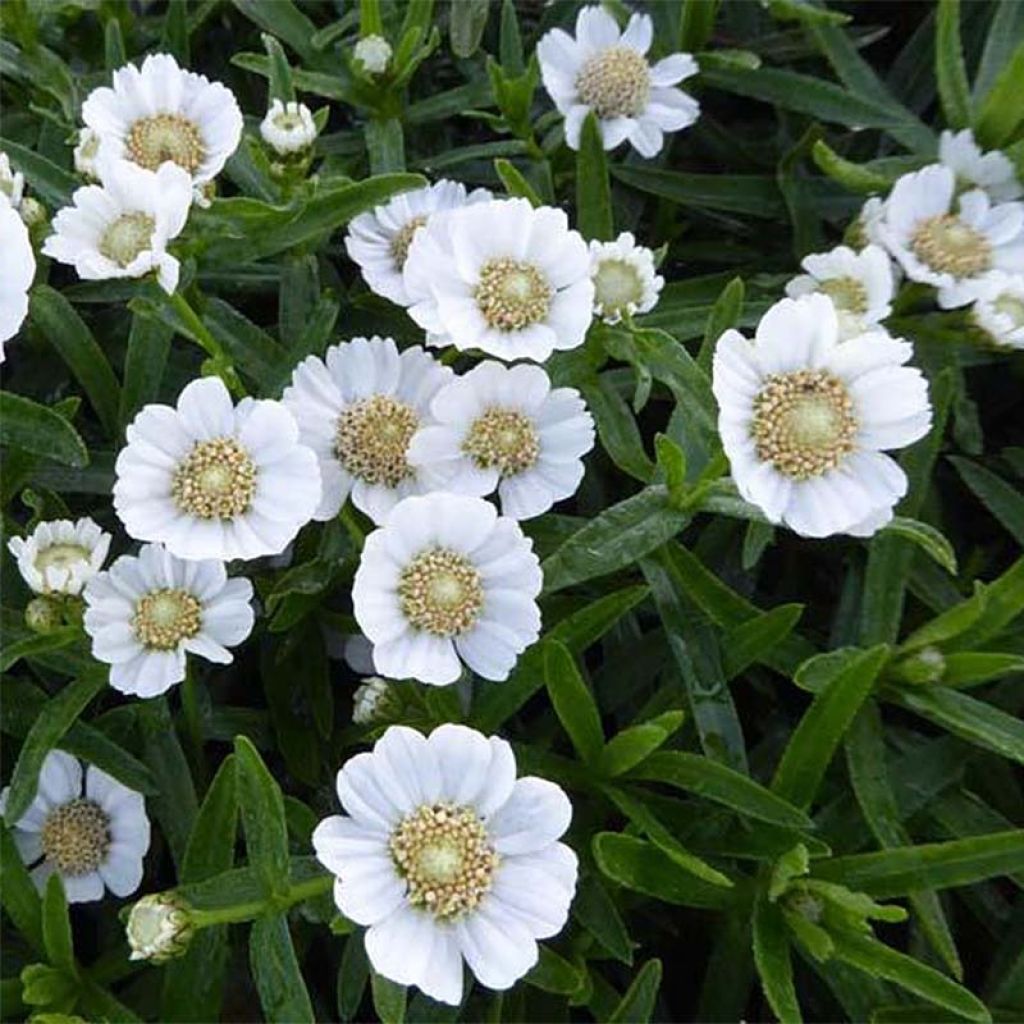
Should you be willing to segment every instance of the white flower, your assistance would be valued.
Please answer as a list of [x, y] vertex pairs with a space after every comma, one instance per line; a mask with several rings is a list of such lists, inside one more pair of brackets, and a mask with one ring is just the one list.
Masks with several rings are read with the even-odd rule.
[[480, 350], [509, 362], [522, 357], [544, 362], [554, 350], [573, 349], [582, 343], [592, 318], [594, 287], [589, 275], [589, 253], [581, 234], [570, 229], [564, 211], [548, 207], [534, 209], [526, 199], [509, 199], [468, 206], [433, 220], [414, 237], [404, 269], [405, 286], [412, 303], [408, 313], [428, 334], [428, 344]]
[[917, 172], [905, 175], [898, 180], [886, 202], [884, 218], [878, 229], [884, 245], [901, 264], [910, 279], [937, 287], [939, 306], [945, 309], [966, 305], [975, 298], [979, 279], [993, 268], [1016, 274], [1024, 271], [1024, 204], [1015, 202], [992, 205], [985, 191], [975, 190], [960, 195], [954, 210], [956, 182], [952, 170], [940, 165], [930, 165]]
[[884, 249], [872, 244], [857, 252], [845, 246], [839, 246], [826, 253], [810, 254], [800, 262], [806, 273], [791, 280], [786, 287], [787, 296], [795, 298], [816, 292], [825, 293], [833, 302], [838, 316], [841, 338], [850, 338], [879, 328], [879, 323], [890, 315], [894, 288], [892, 262]]
[[145, 405], [126, 430], [128, 445], [120, 452], [115, 467], [114, 506], [128, 533], [137, 540], [162, 542], [176, 556], [187, 559], [248, 559], [281, 553], [312, 516], [320, 500], [320, 475], [315, 454], [299, 442], [298, 428], [292, 415], [281, 402], [244, 398], [235, 408], [221, 379], [209, 376], [192, 382], [183, 389], [174, 408], [160, 404]]
[[676, 86], [699, 71], [697, 61], [688, 53], [675, 53], [651, 66], [646, 56], [652, 42], [653, 26], [649, 16], [633, 13], [623, 33], [614, 18], [600, 6], [583, 7], [577, 17], [575, 38], [557, 27], [547, 32], [536, 46], [546, 90], [565, 119], [565, 137], [570, 148], [579, 149], [582, 123], [592, 109], [598, 118], [605, 150], [614, 148], [626, 140], [645, 158], [653, 157], [662, 149], [665, 132], [674, 132], [692, 125], [699, 117], [699, 103]]
[[978, 298], [971, 308], [970, 315], [976, 326], [983, 330], [994, 345], [1024, 350], [1024, 274], [1009, 275], [994, 270], [979, 283]]
[[292, 101], [285, 104], [279, 99], [274, 99], [260, 127], [261, 137], [278, 154], [285, 155], [303, 151], [311, 147], [318, 134], [311, 112], [306, 105]]
[[468, 204], [491, 201], [491, 192], [480, 188], [468, 194], [463, 183], [441, 179], [432, 185], [395, 196], [386, 203], [359, 215], [351, 221], [345, 243], [349, 257], [359, 265], [364, 280], [373, 291], [399, 305], [407, 306], [411, 303], [403, 279], [403, 270], [413, 238], [435, 213], [458, 208]]
[[95, 88], [82, 105], [82, 120], [100, 137], [100, 155], [128, 160], [153, 172], [170, 160], [188, 172], [194, 185], [200, 186], [216, 177], [239, 145], [244, 122], [234, 94], [223, 85], [179, 67], [173, 56], [166, 54], [147, 55], [140, 69], [131, 63], [113, 72], [112, 87]]
[[97, 161], [100, 145], [100, 136], [90, 128], [83, 128], [79, 131], [78, 138], [73, 155], [75, 170], [84, 177], [94, 180], [99, 180], [99, 173]]
[[376, 672], [390, 678], [411, 678], [438, 686], [455, 682], [461, 674], [460, 657], [480, 676], [497, 681], [506, 679], [518, 657], [539, 636], [540, 614], [536, 601], [542, 585], [542, 573], [531, 543], [514, 520], [498, 516], [493, 506], [481, 499], [442, 492], [405, 499], [392, 510], [382, 527], [367, 536], [352, 591], [354, 613], [361, 630], [372, 643]]
[[[92, 902], [103, 898], [105, 888], [120, 898], [131, 894], [141, 885], [144, 858], [150, 844], [150, 828], [143, 797], [91, 764], [84, 773], [78, 759], [54, 748], [45, 756], [39, 776], [38, 788], [32, 804], [11, 831], [22, 860], [30, 867], [34, 883], [42, 891], [53, 872], [60, 874], [69, 903]], [[9, 786], [0, 793], [0, 814], [5, 811], [9, 795]]]
[[352, 757], [337, 775], [337, 792], [345, 814], [324, 819], [312, 834], [317, 858], [336, 876], [334, 899], [344, 916], [366, 927], [365, 947], [374, 971], [402, 985], [416, 985], [429, 997], [455, 1006], [461, 1002], [464, 960], [482, 985], [498, 990], [508, 989], [538, 961], [537, 939], [553, 937], [563, 929], [575, 889], [578, 867], [575, 853], [559, 840], [570, 823], [573, 809], [563, 790], [552, 782], [536, 777], [516, 778], [515, 757], [508, 743], [460, 725], [444, 724], [425, 737], [406, 726], [389, 727], [372, 751]]
[[181, 955], [187, 948], [193, 932], [188, 908], [181, 899], [171, 892], [146, 895], [131, 907], [125, 930], [130, 949], [130, 960], [149, 960], [155, 963], [161, 963]]
[[594, 422], [578, 392], [571, 388], [552, 389], [550, 378], [542, 368], [527, 364], [510, 367], [488, 360], [439, 390], [430, 407], [436, 425], [423, 427], [413, 436], [408, 457], [434, 489], [483, 497], [498, 489], [503, 515], [522, 520], [542, 514], [555, 503], [576, 493], [584, 472], [582, 457], [594, 446]]
[[117, 691], [142, 697], [158, 696], [185, 678], [187, 652], [219, 664], [229, 664], [234, 658], [227, 648], [237, 646], [250, 634], [254, 620], [251, 583], [245, 578], [228, 578], [224, 564], [218, 560], [186, 561], [176, 558], [159, 544], [142, 545], [138, 556], [122, 556], [106, 571], [98, 574], [86, 585], [84, 626], [91, 639], [94, 658], [111, 665], [110, 683]]
[[5, 197], [0, 196], [0, 363], [4, 362], [4, 343], [17, 334], [28, 312], [28, 292], [35, 275], [36, 263], [28, 231], [16, 209], [9, 205]]
[[906, 494], [907, 480], [902, 468], [882, 451], [906, 446], [927, 434], [932, 420], [926, 380], [918, 370], [902, 366], [912, 355], [912, 346], [878, 331], [841, 342], [833, 303], [823, 295], [813, 294], [799, 300], [783, 299], [762, 316], [753, 343], [734, 330], [725, 331], [718, 343], [713, 365], [713, 389], [720, 408], [719, 429], [739, 494], [760, 508], [771, 523], [783, 523], [803, 536], [823, 537], [839, 533], [868, 536], [891, 519], [893, 507]]
[[1003, 202], [1020, 198], [1024, 193], [1024, 186], [1017, 178], [1013, 162], [1001, 151], [982, 152], [969, 128], [956, 133], [946, 130], [941, 133], [939, 147], [939, 162], [954, 172], [959, 186], [965, 189], [980, 188], [987, 192], [993, 202]]
[[369, 74], [380, 74], [386, 71], [392, 56], [392, 48], [386, 39], [378, 35], [369, 35], [359, 40], [354, 49], [354, 58]]
[[104, 184], [83, 186], [73, 193], [73, 206], [59, 210], [53, 221], [54, 233], [47, 238], [42, 249], [43, 253], [61, 262], [73, 265], [81, 279], [94, 280], [143, 276], [154, 271], [161, 286], [170, 294], [176, 289], [180, 271], [179, 261], [167, 251], [167, 243], [178, 236], [185, 226], [192, 200], [191, 184], [188, 175], [173, 163], [164, 164], [155, 173], [122, 160], [109, 162], [101, 161]]
[[326, 354], [326, 362], [314, 356], [307, 357], [294, 371], [291, 385], [284, 390], [283, 401], [298, 423], [300, 440], [317, 454], [323, 484], [322, 497], [313, 517], [319, 521], [334, 518], [350, 494], [354, 505], [379, 524], [395, 504], [407, 495], [423, 493], [430, 489], [407, 460], [409, 441], [420, 425], [430, 421], [429, 409], [434, 396], [451, 378], [453, 373], [418, 345], [399, 352], [392, 338], [357, 338], [331, 347]]
[[637, 245], [631, 232], [623, 232], [612, 242], [590, 241], [589, 248], [591, 266], [590, 273], [595, 286], [594, 313], [609, 324], [619, 323], [623, 316], [649, 312], [655, 307], [665, 279], [656, 273], [653, 253], [649, 248]]
[[86, 584], [102, 567], [109, 549], [111, 536], [105, 532], [90, 518], [82, 518], [74, 522], [67, 520], [42, 521], [27, 538], [14, 537], [8, 543], [8, 548], [17, 560], [20, 573], [27, 584], [35, 593], [79, 595]]
[[0, 191], [6, 198], [11, 207], [16, 209], [20, 206], [24, 192], [24, 175], [20, 172], [13, 172], [7, 154], [0, 151]]
[[379, 718], [393, 695], [393, 684], [378, 676], [372, 676], [365, 679], [355, 690], [353, 696], [353, 709], [352, 718], [354, 723], [364, 725], [369, 724]]

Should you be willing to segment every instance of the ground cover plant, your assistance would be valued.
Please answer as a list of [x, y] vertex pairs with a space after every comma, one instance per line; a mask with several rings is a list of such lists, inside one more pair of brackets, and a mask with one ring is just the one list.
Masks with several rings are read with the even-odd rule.
[[0, 882], [2, 1019], [113, 1021], [1017, 1021], [1024, 1020], [1024, 479], [1024, 4], [665, 0], [645, 4], [471, 0], [8, 0], [0, 6], [0, 306], [3, 497]]

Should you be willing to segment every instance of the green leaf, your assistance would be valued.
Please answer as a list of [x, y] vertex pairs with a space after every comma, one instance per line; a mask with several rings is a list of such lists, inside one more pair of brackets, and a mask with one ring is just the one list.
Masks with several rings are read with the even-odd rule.
[[271, 897], [287, 891], [289, 876], [289, 854], [286, 819], [281, 791], [253, 745], [245, 736], [237, 736], [234, 744], [238, 770], [239, 801], [249, 857], [260, 876], [267, 895]]
[[548, 640], [543, 645], [542, 663], [545, 681], [552, 704], [561, 722], [582, 760], [591, 766], [598, 760], [604, 746], [604, 735], [597, 705], [572, 656], [566, 647], [556, 641]]
[[723, 665], [726, 678], [730, 680], [738, 677], [753, 664], [765, 662], [773, 649], [789, 636], [802, 616], [804, 606], [797, 604], [784, 604], [771, 609], [752, 618], [728, 631], [722, 641]]
[[557, 995], [570, 996], [579, 991], [585, 983], [585, 977], [578, 968], [542, 944], [538, 949], [539, 955], [537, 964], [524, 976], [523, 981], [543, 991]]
[[452, 51], [457, 57], [464, 58], [470, 57], [479, 47], [487, 22], [489, 10], [489, 0], [462, 0], [462, 2], [452, 5], [450, 11], [449, 32]]
[[640, 584], [623, 588], [601, 597], [562, 619], [547, 632], [546, 639], [556, 640], [563, 644], [575, 655], [581, 654], [600, 639], [618, 622], [634, 608], [641, 604], [650, 595], [647, 585]]
[[526, 198], [535, 208], [544, 205], [542, 200], [534, 188], [512, 162], [502, 157], [494, 160], [495, 171], [501, 180], [509, 196]]
[[597, 767], [602, 774], [610, 778], [623, 774], [641, 762], [666, 742], [681, 726], [686, 717], [683, 711], [668, 711], [654, 719], [628, 727], [609, 740], [600, 756]]
[[957, 130], [970, 126], [972, 119], [971, 100], [960, 34], [960, 11], [959, 0], [939, 0], [936, 21], [936, 35], [935, 72], [939, 95], [946, 123], [950, 129]]
[[82, 638], [81, 628], [77, 626], [64, 626], [56, 628], [53, 632], [42, 634], [31, 634], [13, 642], [8, 640], [0, 654], [0, 672], [6, 672], [22, 659], [33, 660], [39, 655], [66, 648], [80, 642]]
[[37, 890], [6, 825], [0, 820], [0, 905], [23, 938], [39, 956], [43, 956], [45, 951], [42, 921], [42, 903]]
[[609, 953], [623, 963], [631, 964], [633, 959], [633, 944], [619, 910], [599, 876], [592, 874], [581, 879], [572, 907], [572, 914], [581, 925], [588, 930]]
[[615, 464], [626, 473], [644, 484], [650, 483], [654, 475], [654, 466], [644, 448], [642, 436], [630, 409], [607, 374], [599, 374], [594, 381], [583, 384], [581, 389], [589, 409], [594, 417], [602, 447]]
[[268, 95], [268, 107], [271, 101], [277, 99], [286, 104], [295, 100], [295, 91], [292, 79], [292, 72], [283, 48], [278, 40], [268, 33], [263, 33], [262, 40], [270, 62], [270, 73]]
[[72, 193], [82, 184], [75, 176], [63, 168], [58, 166], [39, 153], [8, 138], [0, 138], [0, 148], [6, 153], [15, 169], [23, 173], [27, 181], [31, 183], [32, 192], [54, 207], [63, 207], [70, 204]]
[[684, 52], [693, 53], [703, 50], [711, 37], [716, 16], [719, 9], [719, 0], [688, 0], [682, 6], [678, 49]]
[[712, 357], [719, 338], [727, 330], [736, 326], [742, 314], [745, 292], [743, 279], [735, 276], [724, 288], [716, 300], [709, 315], [704, 335], [699, 362], [706, 372], [710, 369]]
[[405, 1019], [407, 994], [406, 988], [380, 975], [375, 971], [371, 971], [371, 985], [374, 1008], [382, 1024], [403, 1024]]
[[767, 899], [762, 891], [756, 899], [752, 921], [754, 959], [766, 999], [781, 1024], [801, 1024], [802, 1016], [794, 985], [788, 931], [781, 910]]
[[173, 331], [170, 326], [160, 321], [133, 313], [125, 359], [124, 384], [121, 394], [119, 421], [122, 427], [126, 426], [144, 405], [157, 401], [161, 384], [170, 350]]
[[877, 172], [864, 165], [848, 161], [840, 156], [823, 141], [819, 139], [812, 145], [811, 154], [815, 163], [821, 171], [850, 191], [867, 195], [887, 192], [892, 186], [894, 178], [888, 175]]
[[949, 460], [954, 466], [965, 483], [994, 517], [998, 520], [1020, 545], [1024, 545], [1024, 495], [990, 471], [975, 463], [960, 457], [950, 456]]
[[59, 462], [67, 466], [84, 467], [89, 463], [89, 454], [84, 442], [75, 429], [64, 417], [48, 408], [4, 389], [0, 394], [0, 444]]
[[365, 124], [364, 133], [369, 158], [371, 174], [378, 175], [404, 171], [406, 166], [403, 134], [401, 121], [395, 117], [385, 119], [372, 119]]
[[954, 652], [945, 656], [945, 670], [942, 677], [942, 685], [950, 687], [961, 687], [974, 686], [1010, 675], [1024, 672], [1024, 656], [997, 652]]
[[61, 876], [56, 872], [50, 875], [47, 881], [43, 897], [42, 912], [42, 924], [44, 944], [50, 963], [73, 976], [77, 974], [72, 933], [67, 901]]
[[776, 181], [769, 176], [701, 174], [622, 164], [612, 164], [611, 171], [614, 177], [625, 184], [645, 192], [668, 199], [684, 207], [715, 210], [773, 219], [785, 212], [783, 202]]
[[232, 0], [235, 7], [255, 24], [265, 32], [272, 34], [285, 42], [307, 62], [315, 63], [316, 55], [312, 45], [312, 40], [317, 28], [292, 0], [277, 0], [272, 4], [266, 4], [256, 0]]
[[980, 618], [987, 604], [987, 591], [984, 585], [976, 582], [974, 594], [969, 598], [952, 606], [910, 634], [900, 646], [900, 652], [907, 653], [917, 651], [927, 646], [940, 645], [954, 639], [967, 630]]
[[879, 532], [894, 534], [911, 540], [949, 573], [955, 576], [958, 570], [955, 552], [950, 542], [940, 531], [926, 523], [897, 515]]
[[662, 976], [662, 965], [660, 960], [653, 959], [646, 962], [640, 969], [616, 1008], [607, 1019], [610, 1024], [623, 1024], [627, 1022], [648, 1022], [653, 1014]]
[[[1015, 50], [1024, 40], [1024, 8], [1015, 0], [997, 0], [995, 11], [989, 25], [984, 45], [973, 84], [973, 98], [977, 104], [985, 99], [1001, 74], [1009, 70], [1010, 62]], [[981, 143], [986, 146], [1000, 145], [983, 138]]]
[[1020, 558], [997, 579], [984, 586], [984, 606], [977, 618], [965, 629], [956, 634], [949, 646], [956, 649], [966, 649], [977, 648], [998, 635], [1018, 616], [1024, 611], [1024, 558]]
[[249, 960], [260, 1001], [268, 1021], [312, 1022], [316, 1019], [295, 953], [286, 915], [282, 913], [260, 917], [253, 922], [249, 940]]
[[577, 228], [586, 239], [611, 240], [614, 236], [614, 229], [607, 159], [599, 125], [595, 114], [591, 111], [583, 122], [576, 165]]

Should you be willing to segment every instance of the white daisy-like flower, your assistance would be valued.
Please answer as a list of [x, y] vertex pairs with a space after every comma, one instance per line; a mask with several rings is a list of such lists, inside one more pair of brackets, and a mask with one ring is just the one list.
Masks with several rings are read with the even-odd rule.
[[242, 115], [233, 93], [222, 84], [179, 67], [174, 57], [168, 54], [147, 55], [140, 69], [131, 63], [113, 72], [112, 87], [95, 88], [82, 105], [82, 121], [100, 137], [100, 156], [126, 160], [153, 172], [169, 160], [185, 170], [196, 187], [214, 180], [239, 145], [243, 127]]
[[538, 639], [541, 621], [536, 599], [543, 584], [539, 561], [516, 521], [499, 516], [492, 505], [478, 498], [439, 492], [405, 499], [393, 508], [382, 527], [367, 536], [353, 584], [352, 596], [355, 619], [372, 644], [375, 669], [382, 676], [399, 679], [410, 678], [438, 686], [455, 682], [461, 674], [460, 658], [482, 678], [500, 681], [506, 679], [521, 652]]
[[28, 312], [28, 292], [35, 276], [36, 262], [27, 228], [16, 209], [12, 207], [4, 196], [0, 196], [0, 364], [4, 361], [4, 343], [17, 334]]
[[899, 262], [910, 279], [931, 285], [938, 289], [938, 304], [945, 309], [966, 305], [975, 298], [979, 280], [993, 268], [1015, 274], [1024, 272], [1024, 203], [1014, 202], [992, 205], [986, 192], [978, 190], [963, 193], [956, 200], [956, 181], [953, 171], [943, 165], [931, 165], [899, 178], [886, 202], [884, 218], [878, 229], [884, 245]]
[[73, 157], [75, 169], [80, 175], [92, 180], [99, 180], [99, 172], [97, 161], [100, 145], [100, 136], [90, 128], [82, 128], [78, 134], [78, 139], [73, 152]]
[[360, 39], [354, 48], [353, 54], [355, 61], [361, 65], [365, 71], [371, 74], [381, 74], [387, 70], [392, 56], [392, 48], [388, 41], [379, 35], [373, 34]]
[[477, 349], [509, 362], [523, 357], [543, 362], [556, 350], [568, 350], [582, 344], [591, 321], [594, 292], [587, 246], [580, 233], [570, 229], [564, 211], [549, 207], [534, 208], [526, 199], [507, 199], [469, 206], [435, 219], [413, 238], [404, 270], [405, 287], [412, 302], [408, 313], [428, 334], [428, 343], [439, 346], [454, 345], [460, 350]]
[[354, 505], [379, 524], [395, 504], [407, 495], [423, 493], [430, 489], [407, 458], [409, 443], [416, 430], [430, 419], [431, 400], [452, 377], [452, 371], [418, 345], [400, 352], [392, 338], [357, 338], [331, 347], [323, 360], [312, 355], [297, 366], [282, 399], [299, 425], [300, 440], [317, 454], [323, 483], [322, 496], [313, 518], [327, 521], [335, 516], [350, 494]]
[[146, 698], [161, 694], [184, 679], [188, 652], [218, 664], [228, 664], [234, 659], [228, 648], [238, 646], [253, 628], [252, 585], [246, 578], [228, 578], [224, 563], [218, 560], [186, 561], [175, 557], [159, 544], [142, 545], [138, 556], [120, 556], [107, 571], [98, 574], [86, 585], [84, 626], [91, 639], [94, 658], [111, 665], [109, 685], [121, 692]]
[[460, 725], [444, 724], [425, 737], [407, 726], [390, 726], [371, 751], [350, 758], [337, 775], [337, 792], [345, 814], [324, 819], [312, 834], [317, 857], [336, 878], [333, 898], [345, 917], [368, 928], [364, 944], [374, 971], [402, 985], [415, 985], [433, 999], [455, 1006], [462, 1001], [464, 960], [480, 983], [495, 990], [507, 990], [538, 962], [537, 940], [556, 936], [565, 925], [576, 885], [578, 865], [574, 852], [559, 840], [569, 826], [573, 809], [562, 788], [547, 780], [529, 776], [517, 779], [515, 758], [509, 743]]
[[890, 258], [882, 247], [872, 244], [857, 252], [845, 246], [839, 246], [828, 252], [807, 255], [800, 263], [806, 273], [791, 280], [786, 287], [787, 296], [795, 298], [817, 292], [825, 294], [833, 301], [838, 316], [841, 338], [850, 338], [879, 328], [880, 322], [891, 314], [895, 282]]
[[180, 394], [175, 408], [157, 403], [145, 406], [126, 429], [127, 445], [116, 458], [113, 500], [115, 509], [130, 536], [140, 540], [164, 543], [172, 554], [185, 559], [248, 559], [281, 553], [311, 518], [320, 501], [320, 474], [315, 453], [299, 442], [298, 425], [282, 402], [245, 398], [235, 407], [223, 382], [215, 376], [192, 381]]
[[577, 18], [574, 38], [560, 28], [551, 29], [538, 41], [537, 50], [544, 86], [564, 119], [566, 140], [571, 149], [579, 149], [582, 124], [589, 110], [597, 115], [605, 150], [610, 150], [627, 140], [646, 159], [655, 156], [663, 147], [664, 135], [687, 127], [699, 119], [699, 103], [676, 86], [699, 71], [697, 61], [688, 53], [675, 53], [651, 65], [646, 57], [653, 38], [653, 23], [648, 15], [633, 13], [625, 30], [621, 32], [614, 17], [600, 6], [582, 7]]
[[541, 515], [556, 502], [575, 494], [584, 473], [582, 458], [594, 445], [594, 422], [577, 390], [570, 388], [551, 389], [551, 380], [541, 367], [523, 364], [512, 367], [488, 360], [439, 390], [430, 407], [436, 425], [423, 427], [413, 436], [409, 449], [409, 462], [418, 467], [433, 489], [482, 497], [498, 490], [503, 515], [519, 520]]
[[394, 693], [393, 684], [378, 676], [372, 676], [365, 679], [355, 690], [353, 696], [353, 708], [352, 717], [354, 724], [367, 725], [379, 719], [388, 705], [392, 701]]
[[490, 201], [493, 195], [483, 188], [469, 193], [461, 182], [441, 180], [429, 186], [394, 196], [386, 203], [359, 215], [350, 222], [345, 244], [349, 257], [359, 265], [364, 280], [373, 291], [399, 305], [407, 306], [411, 303], [403, 279], [403, 270], [413, 238], [433, 215], [474, 203]]
[[109, 550], [111, 535], [102, 530], [91, 518], [82, 518], [76, 521], [60, 520], [40, 522], [27, 538], [15, 537], [8, 542], [8, 548], [17, 560], [19, 570], [26, 583], [35, 593], [78, 595], [89, 580], [101, 569]]
[[994, 270], [980, 282], [977, 299], [970, 310], [970, 317], [974, 324], [984, 332], [990, 342], [997, 346], [1024, 349], [1024, 274], [1010, 275]]
[[274, 99], [260, 126], [260, 133], [266, 144], [278, 154], [287, 155], [307, 150], [314, 142], [318, 133], [311, 111], [306, 105], [293, 101], [284, 104], [280, 99]]
[[[46, 755], [40, 772], [37, 791], [32, 804], [11, 831], [13, 840], [37, 887], [42, 891], [52, 873], [60, 874], [68, 902], [78, 903], [102, 900], [105, 888], [119, 898], [135, 892], [142, 881], [144, 857], [150, 845], [150, 825], [142, 795], [128, 788], [92, 764], [84, 772], [77, 758], [55, 748]], [[9, 795], [9, 786], [0, 793], [0, 814], [5, 811]]]
[[43, 253], [63, 263], [73, 265], [81, 278], [87, 280], [138, 277], [154, 272], [162, 288], [169, 294], [176, 290], [180, 272], [179, 260], [167, 251], [167, 244], [179, 235], [186, 223], [192, 200], [192, 188], [188, 174], [173, 163], [165, 163], [154, 173], [123, 160], [109, 162], [101, 161], [104, 185], [90, 185], [77, 189], [72, 196], [73, 205], [59, 211], [53, 219], [53, 233], [44, 241]]
[[628, 232], [623, 232], [612, 242], [591, 241], [589, 245], [591, 264], [591, 276], [595, 286], [594, 313], [609, 324], [617, 323], [625, 316], [645, 313], [655, 308], [665, 279], [656, 273], [653, 250], [636, 244], [634, 236]]
[[761, 318], [753, 343], [734, 329], [724, 333], [717, 344], [713, 367], [713, 390], [719, 406], [719, 430], [737, 488], [745, 499], [758, 506], [772, 523], [783, 523], [801, 535], [820, 538], [834, 534], [870, 535], [891, 519], [894, 506], [908, 490], [905, 472], [883, 451], [907, 446], [927, 434], [932, 420], [926, 380], [917, 369], [902, 366], [912, 356], [912, 345], [878, 331], [841, 341], [834, 305], [825, 295], [813, 294], [799, 300], [781, 299]]
[[13, 171], [7, 154], [0, 151], [0, 192], [6, 197], [9, 204], [16, 209], [20, 206], [24, 193], [24, 175], [20, 172]]
[[983, 152], [978, 145], [971, 130], [965, 129], [956, 133], [946, 130], [941, 133], [939, 145], [939, 162], [954, 172], [959, 186], [965, 189], [979, 188], [987, 192], [993, 202], [1004, 202], [1020, 198], [1024, 193], [1024, 185], [1018, 180], [1013, 162], [1001, 151]]

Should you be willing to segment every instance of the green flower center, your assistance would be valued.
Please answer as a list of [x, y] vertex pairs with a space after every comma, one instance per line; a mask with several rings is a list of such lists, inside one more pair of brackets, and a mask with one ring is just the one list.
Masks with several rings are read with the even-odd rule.
[[229, 519], [247, 512], [255, 493], [257, 470], [251, 458], [242, 446], [232, 438], [223, 437], [196, 443], [189, 455], [181, 462], [175, 472], [172, 484], [172, 498], [180, 510], [201, 519]]
[[581, 101], [593, 110], [600, 119], [637, 116], [646, 108], [650, 94], [650, 69], [646, 58], [627, 46], [612, 46], [590, 57], [581, 68], [576, 81], [576, 88]]
[[126, 146], [129, 157], [133, 162], [154, 172], [165, 162], [171, 161], [179, 165], [191, 174], [195, 173], [203, 162], [205, 151], [202, 138], [196, 123], [178, 114], [163, 113], [140, 119], [134, 122], [128, 132]]
[[83, 562], [88, 563], [90, 559], [90, 551], [84, 547], [74, 544], [63, 544], [57, 543], [41, 550], [35, 559], [35, 567], [43, 574], [50, 568], [68, 569], [77, 564]]
[[472, 423], [461, 448], [481, 469], [498, 468], [502, 476], [512, 476], [530, 469], [536, 462], [540, 452], [539, 435], [532, 420], [517, 410], [494, 407], [488, 409]]
[[640, 304], [643, 298], [643, 282], [636, 268], [625, 260], [609, 259], [601, 262], [594, 277], [596, 303], [604, 313], [621, 313]]
[[867, 312], [868, 304], [867, 291], [861, 282], [852, 277], [839, 277], [819, 281], [817, 287], [819, 291], [830, 297], [838, 309], [857, 315], [862, 315]]
[[200, 632], [202, 605], [199, 600], [183, 589], [165, 588], [148, 593], [138, 601], [132, 623], [137, 638], [147, 649], [167, 651], [176, 649], [182, 640], [190, 639]]
[[918, 225], [911, 239], [911, 247], [916, 256], [932, 270], [958, 277], [973, 277], [989, 269], [991, 265], [991, 247], [985, 236], [952, 214], [945, 214], [927, 218]]
[[125, 213], [107, 227], [100, 240], [98, 248], [101, 254], [122, 268], [131, 264], [140, 253], [151, 248], [155, 222], [149, 215], [139, 212]]
[[505, 258], [488, 260], [480, 269], [480, 279], [474, 294], [478, 307], [489, 327], [508, 332], [521, 330], [543, 320], [548, 314], [553, 293], [545, 275], [532, 263]]
[[357, 401], [344, 410], [338, 418], [334, 452], [340, 463], [352, 476], [372, 484], [382, 484], [393, 489], [412, 472], [406, 457], [409, 443], [419, 424], [419, 419], [415, 411], [407, 404], [391, 396], [375, 395], [369, 398]]
[[96, 870], [105, 858], [110, 846], [110, 818], [98, 804], [92, 800], [79, 798], [55, 808], [47, 816], [41, 832], [42, 847], [46, 859], [54, 865], [60, 873], [69, 876], [79, 876]]
[[402, 612], [413, 627], [439, 637], [451, 637], [464, 633], [474, 626], [483, 607], [484, 595], [481, 577], [477, 569], [464, 555], [443, 548], [434, 548], [418, 554], [402, 571], [399, 580], [398, 591]]

